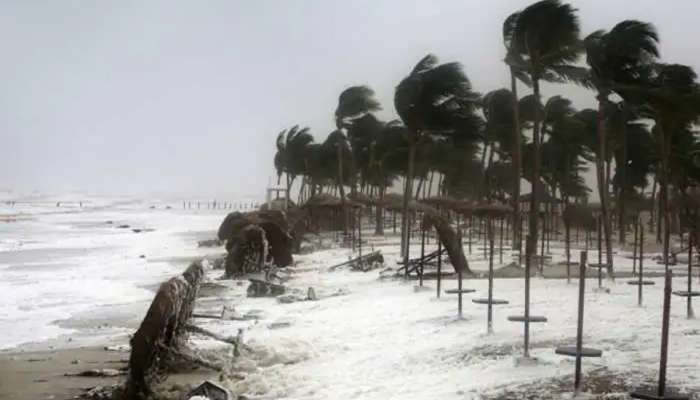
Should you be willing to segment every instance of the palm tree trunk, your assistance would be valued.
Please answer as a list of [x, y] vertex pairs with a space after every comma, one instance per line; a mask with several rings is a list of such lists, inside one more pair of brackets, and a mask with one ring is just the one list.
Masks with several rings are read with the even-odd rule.
[[420, 196], [421, 191], [425, 178], [423, 177], [419, 178], [419, 179], [415, 194], [415, 200], [418, 200]]
[[[408, 225], [408, 205], [412, 192], [412, 185], [414, 170], [414, 162], [416, 150], [416, 134], [410, 135], [408, 167], [402, 207], [402, 241], [404, 244], [402, 253], [404, 265], [408, 266], [409, 249], [410, 245], [408, 240], [409, 236]], [[408, 268], [406, 268], [406, 275], [408, 272]]]
[[433, 182], [435, 171], [431, 171], [430, 173], [429, 186], [428, 184], [427, 197], [429, 198], [431, 197], [432, 191]]
[[520, 148], [521, 144], [520, 141], [521, 135], [519, 117], [519, 110], [517, 90], [517, 81], [512, 67], [510, 71], [512, 99], [513, 123], [513, 150], [512, 148], [514, 182], [512, 198], [513, 204], [513, 238], [512, 247], [514, 250], [520, 247], [518, 243], [521, 237], [520, 226], [520, 171], [522, 170]]
[[[529, 256], [526, 262], [529, 263], [531, 262], [530, 258], [537, 254], [538, 226], [540, 204], [539, 200], [540, 172], [540, 131], [542, 114], [538, 111], [535, 116], [533, 130], [533, 161], [531, 181], [532, 185], [529, 218], [529, 228], [528, 239], [526, 245], [526, 252]], [[533, 93], [537, 102], [540, 103], [540, 88], [538, 79], [533, 79]]]
[[608, 205], [608, 183], [605, 170], [606, 140], [604, 105], [605, 97], [599, 94], [598, 99], [599, 104], [597, 117], [598, 143], [598, 156], [596, 160], [596, 166], [598, 181], [598, 186], [601, 205], [601, 212], [603, 220], [603, 233], [605, 238], [606, 252], [606, 259], [608, 275], [612, 277], [613, 259], [611, 237], [611, 229]]
[[340, 193], [342, 210], [344, 217], [343, 231], [346, 236], [349, 225], [349, 212], [346, 200], [345, 192], [343, 182], [343, 150], [340, 142], [337, 146], [338, 170], [338, 189]]
[[626, 241], [626, 235], [627, 219], [625, 207], [626, 197], [626, 178], [627, 156], [627, 114], [625, 105], [623, 103], [623, 125], [621, 142], [622, 150], [622, 165], [618, 166], [620, 173], [620, 185], [618, 201], [619, 225], [619, 241], [623, 246]]
[[379, 200], [376, 206], [376, 214], [375, 235], [384, 235], [384, 203], [383, 205], [385, 190], [386, 192], [386, 187], [378, 187], [379, 195]]
[[290, 191], [291, 185], [290, 175], [287, 172], [286, 177], [286, 189], [285, 206], [285, 210], [289, 208]]
[[[667, 138], [665, 132], [661, 124], [657, 124], [662, 154], [661, 153], [662, 169], [660, 179], [660, 195], [663, 208], [662, 210], [663, 214], [664, 227], [663, 238], [663, 258], [666, 272], [668, 272], [669, 263], [668, 256], [669, 258], [670, 232], [671, 228], [670, 221], [670, 209], [668, 192], [669, 178], [669, 169], [670, 131]], [[661, 218], [659, 218], [660, 223]]]
[[656, 209], [655, 205], [657, 188], [658, 177], [658, 173], [655, 172], [654, 175], [654, 180], [653, 180], [651, 196], [650, 198], [652, 202], [650, 210], [650, 217], [649, 226], [650, 230], [652, 230], [654, 226], [655, 219], [657, 215], [656, 213]]

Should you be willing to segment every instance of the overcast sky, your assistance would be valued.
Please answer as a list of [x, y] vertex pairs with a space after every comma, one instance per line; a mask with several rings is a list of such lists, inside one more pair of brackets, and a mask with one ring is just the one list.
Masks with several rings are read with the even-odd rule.
[[[0, 80], [0, 189], [57, 191], [80, 190], [119, 193], [200, 193], [209, 195], [260, 194], [274, 175], [272, 163], [276, 133], [293, 124], [308, 125], [319, 142], [333, 129], [333, 113], [339, 92], [349, 85], [366, 84], [375, 89], [384, 109], [381, 118], [394, 119], [393, 89], [420, 58], [431, 51], [443, 61], [461, 61], [477, 91], [484, 92], [509, 85], [507, 71], [502, 62], [501, 23], [508, 14], [532, 2], [513, 0], [465, 0], [415, 1], [399, 0], [97, 1], [7, 1], [0, 2]], [[688, 64], [700, 71], [699, 0], [581, 0], [572, 2], [579, 10], [583, 35], [630, 18], [653, 22], [660, 32], [663, 61]], [[571, 97], [579, 108], [593, 106], [593, 93], [565, 86], [546, 86], [544, 95], [561, 94]]]

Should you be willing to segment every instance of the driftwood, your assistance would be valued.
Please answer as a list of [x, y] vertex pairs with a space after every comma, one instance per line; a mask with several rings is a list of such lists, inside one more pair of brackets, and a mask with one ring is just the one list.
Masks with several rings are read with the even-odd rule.
[[383, 263], [384, 259], [381, 251], [374, 251], [374, 252], [361, 256], [332, 266], [328, 268], [331, 271], [348, 265], [355, 269], [360, 266], [364, 264], [364, 265], [376, 263]]
[[190, 265], [182, 275], [171, 279], [162, 284], [158, 290], [150, 307], [139, 328], [131, 340], [131, 352], [129, 362], [129, 373], [125, 392], [128, 399], [146, 399], [151, 392], [151, 384], [159, 380], [164, 366], [164, 361], [174, 356], [179, 356], [186, 337], [186, 326], [188, 321], [192, 316], [194, 304], [203, 274], [202, 264], [197, 262]]
[[251, 278], [249, 287], [247, 289], [247, 297], [273, 297], [286, 293], [286, 288], [282, 285], [277, 284], [259, 279], [255, 279]]
[[[436, 260], [438, 256], [438, 252], [437, 250], [427, 254], [423, 257], [417, 257], [409, 260], [407, 265], [403, 265], [403, 261], [399, 261], [398, 264], [403, 266], [397, 269], [397, 273], [402, 271], [407, 268], [409, 274], [415, 271], [420, 267], [421, 263], [424, 265], [435, 265], [434, 260]], [[447, 254], [447, 248], [442, 248], [439, 255]]]
[[446, 250], [450, 258], [452, 265], [456, 272], [460, 272], [467, 274], [472, 274], [463, 251], [462, 240], [461, 236], [450, 226], [447, 220], [439, 215], [436, 210], [427, 210], [428, 207], [425, 207], [423, 221], [423, 229], [428, 229], [431, 227], [435, 227], [440, 241]]

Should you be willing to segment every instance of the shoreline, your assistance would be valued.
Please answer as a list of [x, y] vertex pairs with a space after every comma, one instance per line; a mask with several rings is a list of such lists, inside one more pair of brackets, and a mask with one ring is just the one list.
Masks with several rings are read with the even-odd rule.
[[124, 375], [105, 377], [92, 377], [72, 376], [82, 372], [95, 369], [119, 370], [127, 366], [129, 351], [107, 351], [104, 346], [91, 346], [59, 349], [10, 352], [0, 352], [0, 399], [15, 400], [60, 399], [69, 399], [81, 394], [91, 388], [98, 386], [108, 386], [116, 384], [123, 380]]

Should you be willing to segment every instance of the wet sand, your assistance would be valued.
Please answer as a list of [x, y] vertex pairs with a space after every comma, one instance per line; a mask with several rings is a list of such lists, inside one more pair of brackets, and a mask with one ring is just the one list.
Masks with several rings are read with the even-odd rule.
[[126, 366], [129, 355], [128, 351], [109, 351], [102, 347], [83, 347], [70, 349], [0, 353], [0, 400], [11, 400], [69, 399], [82, 393], [87, 389], [97, 386], [108, 386], [123, 381], [124, 375], [113, 377], [85, 377], [71, 376], [87, 370], [98, 369], [107, 369], [118, 370]]

